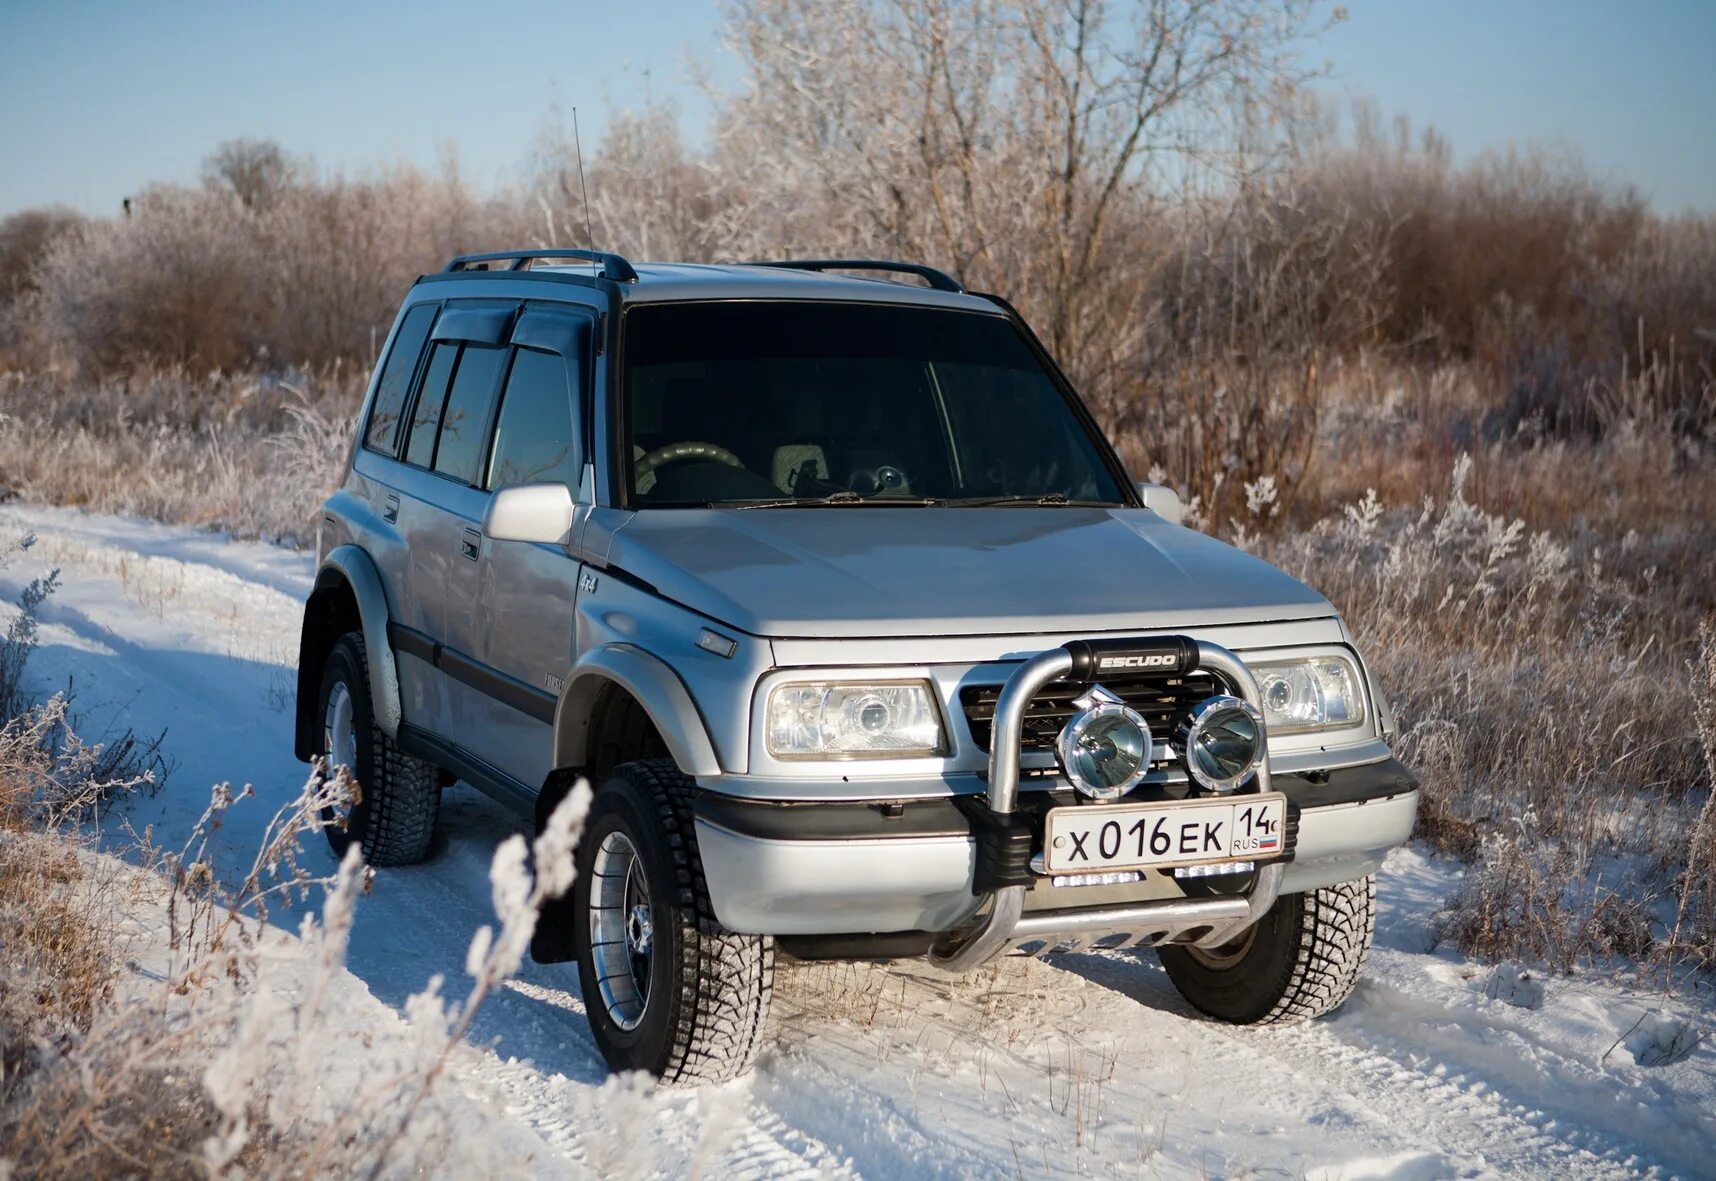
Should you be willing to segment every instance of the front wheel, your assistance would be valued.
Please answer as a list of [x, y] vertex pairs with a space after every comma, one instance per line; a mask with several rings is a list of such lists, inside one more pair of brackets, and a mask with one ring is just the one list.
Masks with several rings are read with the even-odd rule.
[[1161, 946], [1159, 956], [1172, 982], [1189, 1003], [1206, 1015], [1235, 1024], [1284, 1023], [1319, 1017], [1339, 1007], [1351, 995], [1362, 972], [1374, 935], [1374, 875], [1309, 892], [1281, 896], [1262, 918], [1230, 943], [1209, 950], [1187, 945]]
[[647, 760], [620, 765], [596, 794], [578, 847], [572, 913], [576, 929], [581, 990], [596, 1044], [614, 1071], [646, 1070], [670, 1084], [722, 1082], [747, 1071], [761, 1045], [772, 991], [775, 946], [770, 936], [736, 934], [720, 926], [708, 898], [690, 807], [695, 784], [669, 760]]

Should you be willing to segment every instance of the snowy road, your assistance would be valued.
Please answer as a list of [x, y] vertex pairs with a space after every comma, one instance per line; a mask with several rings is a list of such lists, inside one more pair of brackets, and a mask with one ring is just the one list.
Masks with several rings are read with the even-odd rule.
[[[526, 1169], [547, 1177], [626, 1164], [719, 1177], [1264, 1176], [1352, 1178], [1716, 1176], [1716, 1037], [1695, 1041], [1713, 1023], [1711, 1003], [1629, 994], [1611, 982], [1550, 978], [1540, 1009], [1488, 998], [1492, 970], [1430, 946], [1432, 915], [1459, 871], [1408, 849], [1382, 875], [1378, 946], [1358, 996], [1330, 1020], [1289, 1029], [1235, 1030], [1194, 1019], [1148, 952], [1005, 961], [961, 980], [918, 967], [784, 967], [776, 987], [776, 1042], [750, 1078], [723, 1088], [661, 1096], [605, 1080], [570, 972], [533, 966], [483, 1010], [457, 1081], [476, 1105], [502, 1110]], [[116, 724], [165, 735], [175, 769], [165, 790], [134, 812], [170, 845], [202, 809], [213, 782], [253, 783], [264, 805], [233, 812], [221, 836], [232, 862], [248, 854], [267, 815], [297, 792], [305, 771], [290, 755], [290, 716], [299, 607], [312, 575], [306, 555], [148, 523], [12, 505], [0, 509], [0, 535], [35, 532], [39, 543], [0, 574], [8, 602], [29, 577], [58, 566], [64, 586], [50, 601], [32, 674], [45, 691], [72, 684], [87, 732]], [[423, 867], [384, 871], [360, 908], [349, 963], [362, 1002], [351, 1016], [385, 1027], [433, 972], [458, 980], [472, 930], [489, 919], [487, 863], [513, 821], [474, 791], [449, 792], [437, 852]], [[298, 916], [272, 916], [290, 930]]]

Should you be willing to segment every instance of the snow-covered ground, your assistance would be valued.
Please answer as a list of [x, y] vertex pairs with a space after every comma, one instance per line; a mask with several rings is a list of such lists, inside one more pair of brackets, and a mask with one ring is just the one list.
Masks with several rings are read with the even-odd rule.
[[[1629, 992], [1617, 981], [1537, 977], [1480, 965], [1433, 945], [1432, 917], [1461, 870], [1413, 848], [1396, 853], [1380, 880], [1381, 919], [1367, 980], [1339, 1014], [1309, 1026], [1241, 1031], [1200, 1021], [1181, 1003], [1150, 952], [1007, 960], [964, 979], [917, 966], [783, 967], [777, 984], [775, 1044], [749, 1078], [719, 1089], [661, 1094], [605, 1078], [570, 971], [533, 965], [483, 1009], [453, 1083], [491, 1127], [498, 1121], [511, 1165], [542, 1176], [632, 1168], [725, 1177], [1266, 1176], [1349, 1178], [1716, 1176], [1716, 1041], [1711, 1001]], [[229, 867], [248, 860], [264, 822], [305, 778], [289, 749], [296, 637], [312, 566], [304, 554], [153, 523], [10, 505], [0, 508], [0, 535], [35, 532], [38, 545], [0, 574], [0, 593], [9, 601], [32, 575], [60, 567], [64, 586], [48, 603], [32, 674], [45, 691], [72, 684], [86, 733], [111, 725], [159, 733], [176, 766], [164, 791], [136, 806], [131, 821], [170, 846], [203, 809], [212, 783], [253, 784], [260, 798], [238, 806], [218, 835]], [[482, 796], [461, 787], [447, 794], [439, 849], [425, 866], [383, 871], [359, 907], [340, 1004], [345, 1025], [376, 1039], [404, 1038], [403, 1002], [436, 972], [457, 984], [473, 929], [490, 919], [488, 863], [514, 822]], [[340, 1050], [344, 1078], [363, 1060], [355, 1037]], [[301, 915], [276, 912], [272, 922], [290, 932]]]

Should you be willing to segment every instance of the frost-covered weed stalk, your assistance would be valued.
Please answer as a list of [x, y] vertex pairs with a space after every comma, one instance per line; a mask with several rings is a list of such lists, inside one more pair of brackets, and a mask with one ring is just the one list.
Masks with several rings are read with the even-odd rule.
[[1696, 739], [1685, 652], [1695, 640], [1697, 597], [1665, 583], [1636, 533], [1611, 544], [1585, 530], [1531, 530], [1524, 521], [1487, 511], [1469, 499], [1472, 460], [1460, 457], [1446, 498], [1426, 497], [1414, 508], [1387, 508], [1372, 494], [1307, 530], [1256, 541], [1266, 555], [1327, 593], [1347, 618], [1401, 719], [1400, 753], [1424, 780], [1420, 833], [1443, 850], [1479, 860], [1479, 869], [1452, 904], [1447, 931], [1470, 953], [1537, 958], [1566, 970], [1587, 957], [1623, 953], [1683, 961], [1685, 947], [1660, 920], [1655, 903], [1687, 896], [1688, 833], [1699, 817], [1710, 774]]
[[582, 782], [556, 807], [545, 828], [528, 849], [529, 869], [526, 844], [522, 836], [512, 835], [498, 848], [491, 865], [492, 898], [500, 928], [480, 927], [469, 945], [465, 966], [474, 983], [463, 1001], [449, 1003], [442, 995], [443, 979], [438, 975], [408, 1001], [405, 1009], [416, 1030], [415, 1067], [377, 1097], [378, 1122], [371, 1127], [384, 1133], [364, 1174], [370, 1178], [402, 1173], [395, 1150], [445, 1074], [453, 1054], [463, 1043], [480, 1004], [493, 990], [519, 970], [543, 904], [570, 890], [573, 878], [573, 851], [590, 804], [589, 784]]
[[[31, 1176], [200, 1175], [215, 1177], [494, 1175], [493, 1143], [472, 1126], [469, 1104], [450, 1109], [442, 1086], [483, 1001], [519, 968], [541, 905], [571, 886], [574, 847], [590, 797], [583, 784], [562, 803], [532, 847], [514, 835], [495, 854], [490, 877], [498, 924], [475, 932], [466, 961], [473, 984], [462, 1000], [448, 1001], [439, 975], [406, 1003], [410, 1037], [366, 1049], [361, 1071], [329, 1072], [355, 1030], [342, 1026], [341, 991], [354, 914], [372, 879], [354, 849], [330, 878], [304, 868], [302, 840], [322, 826], [324, 810], [349, 803], [355, 786], [342, 770], [335, 775], [312, 774], [299, 796], [276, 814], [243, 877], [228, 888], [216, 869], [210, 844], [229, 810], [255, 794], [220, 784], [188, 841], [174, 853], [153, 853], [154, 886], [138, 905], [165, 908], [171, 937], [167, 963], [156, 984], [137, 982], [96, 1008], [93, 1019], [43, 1051], [29, 1078], [13, 1094], [0, 1090], [0, 1160]], [[273, 934], [267, 924], [271, 908], [301, 906], [321, 891], [320, 915], [305, 914], [296, 945]]]
[[[341, 975], [359, 896], [369, 888], [371, 877], [354, 846], [327, 887], [320, 922], [306, 914], [298, 934], [315, 970], [288, 1009], [270, 988], [251, 986], [221, 1050], [201, 1077], [220, 1118], [215, 1131], [203, 1142], [203, 1161], [211, 1175], [342, 1175], [375, 1178], [424, 1174], [457, 1175], [462, 1164], [494, 1174], [489, 1150], [453, 1140], [454, 1114], [439, 1110], [437, 1092], [483, 1001], [519, 970], [542, 906], [571, 887], [574, 849], [589, 803], [588, 786], [582, 784], [556, 808], [544, 830], [531, 845], [515, 834], [498, 848], [489, 873], [498, 927], [479, 927], [467, 951], [466, 970], [474, 982], [463, 1000], [449, 1001], [443, 994], [444, 980], [438, 974], [404, 1004], [413, 1038], [397, 1061], [368, 1061], [352, 1092], [328, 1088], [325, 1054], [330, 1022], [329, 995]], [[318, 823], [294, 823], [345, 797], [352, 788], [342, 771], [335, 779], [312, 776], [299, 806], [275, 824], [242, 890], [252, 904], [227, 908], [240, 919], [214, 936], [213, 945], [241, 932], [242, 963], [229, 956], [224, 965], [258, 985], [267, 983], [266, 952], [243, 920], [265, 909], [270, 879], [285, 893], [306, 888], [295, 839]], [[261, 1165], [244, 1155], [256, 1135], [263, 1148]], [[278, 1044], [282, 1028], [292, 1030], [287, 1046]], [[460, 1132], [472, 1133], [467, 1114]]]

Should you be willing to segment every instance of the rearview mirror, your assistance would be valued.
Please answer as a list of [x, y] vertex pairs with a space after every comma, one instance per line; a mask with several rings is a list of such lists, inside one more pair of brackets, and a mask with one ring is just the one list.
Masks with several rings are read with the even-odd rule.
[[1183, 523], [1184, 512], [1182, 502], [1174, 489], [1161, 485], [1145, 482], [1138, 482], [1135, 487], [1144, 505], [1170, 523], [1178, 525]]
[[574, 502], [570, 489], [563, 483], [536, 483], [505, 488], [495, 493], [489, 503], [483, 522], [483, 534], [494, 540], [558, 544], [566, 543], [573, 521]]

